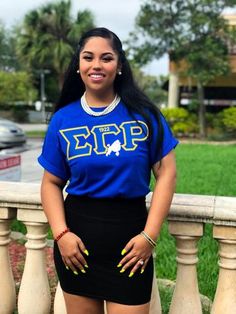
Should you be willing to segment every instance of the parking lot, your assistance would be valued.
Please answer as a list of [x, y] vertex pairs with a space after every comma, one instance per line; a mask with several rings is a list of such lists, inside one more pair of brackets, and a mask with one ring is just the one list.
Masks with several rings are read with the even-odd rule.
[[1, 155], [8, 157], [9, 156], [21, 156], [21, 181], [24, 182], [32, 182], [36, 183], [41, 181], [43, 171], [42, 167], [38, 164], [37, 159], [37, 158], [40, 154], [42, 145], [42, 140], [40, 139], [29, 139], [24, 147], [19, 147], [7, 149], [5, 149], [1, 151]]
[[42, 142], [42, 140], [31, 140], [29, 141], [30, 149], [21, 153], [20, 152], [21, 158], [21, 181], [24, 182], [32, 182], [37, 183], [35, 182], [40, 182], [42, 177], [43, 172], [43, 168], [38, 164], [37, 159], [41, 152]]
[[[28, 138], [25, 146], [19, 147], [10, 148], [1, 150], [0, 154], [4, 156], [19, 155], [21, 156], [21, 182], [31, 182], [35, 183], [40, 182], [42, 177], [43, 171], [42, 167], [37, 163], [37, 158], [40, 154], [43, 140], [41, 139], [32, 139]], [[25, 124], [20, 126], [24, 131], [37, 130], [45, 130], [47, 126], [43, 125], [35, 125]]]

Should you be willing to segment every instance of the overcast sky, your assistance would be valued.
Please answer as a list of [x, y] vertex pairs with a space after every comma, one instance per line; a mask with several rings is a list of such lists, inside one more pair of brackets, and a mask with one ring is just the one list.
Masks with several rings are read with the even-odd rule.
[[[129, 32], [133, 30], [135, 17], [137, 16], [142, 0], [121, 0], [117, 1], [107, 0], [72, 0], [72, 13], [80, 10], [89, 9], [94, 15], [96, 26], [101, 26], [109, 28], [119, 36], [121, 40], [127, 39]], [[53, 1], [47, 0], [14, 0], [14, 4], [12, 0], [0, 0], [0, 20], [8, 27], [9, 27], [21, 21], [27, 12], [40, 6]], [[167, 57], [163, 57], [163, 58], [150, 64], [146, 68], [146, 72], [154, 75], [167, 74], [168, 72], [168, 62]]]

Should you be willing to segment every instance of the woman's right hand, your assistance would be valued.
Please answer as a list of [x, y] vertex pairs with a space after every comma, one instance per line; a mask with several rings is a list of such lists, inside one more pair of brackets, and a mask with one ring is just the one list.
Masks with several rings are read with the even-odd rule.
[[86, 272], [84, 268], [88, 268], [88, 265], [84, 257], [84, 255], [89, 255], [88, 251], [80, 238], [75, 234], [71, 232], [67, 232], [66, 234], [57, 241], [58, 246], [64, 263], [66, 268], [70, 268], [77, 276], [78, 272], [78, 268], [82, 273]]

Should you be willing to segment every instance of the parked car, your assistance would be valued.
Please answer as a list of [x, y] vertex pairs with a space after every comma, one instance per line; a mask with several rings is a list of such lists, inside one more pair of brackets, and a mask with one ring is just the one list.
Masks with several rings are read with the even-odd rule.
[[12, 147], [17, 146], [23, 145], [26, 141], [26, 136], [24, 132], [18, 125], [11, 121], [6, 119], [0, 118], [0, 148]]

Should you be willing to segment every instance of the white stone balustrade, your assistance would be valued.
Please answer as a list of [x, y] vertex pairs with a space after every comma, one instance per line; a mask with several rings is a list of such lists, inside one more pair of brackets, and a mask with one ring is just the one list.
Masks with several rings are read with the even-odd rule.
[[[194, 195], [175, 194], [168, 217], [170, 234], [176, 239], [177, 261], [177, 273], [176, 284], [170, 308], [170, 314], [202, 314], [196, 271], [197, 257], [197, 242], [203, 235], [204, 223], [213, 223], [213, 236], [219, 243], [219, 264], [220, 270], [216, 292], [211, 313], [216, 314], [236, 314], [236, 197], [222, 197]], [[0, 314], [12, 314], [16, 305], [15, 284], [13, 278], [8, 252], [8, 245], [10, 241], [10, 223], [15, 217], [24, 223], [27, 229], [26, 256], [25, 264], [18, 297], [18, 314], [33, 314], [65, 314], [64, 300], [59, 288], [57, 292], [54, 303], [54, 310], [50, 309], [51, 305], [51, 298], [46, 270], [44, 249], [46, 245], [46, 237], [48, 226], [46, 218], [42, 210], [39, 193], [40, 185], [27, 183], [0, 182], [0, 270], [1, 274], [0, 287]], [[162, 314], [156, 282], [154, 282], [154, 286], [150, 314]], [[150, 203], [151, 193], [147, 198], [147, 207]]]
[[16, 304], [16, 294], [15, 285], [13, 277], [12, 270], [10, 263], [8, 249], [8, 245], [10, 242], [10, 225], [12, 221], [16, 216], [16, 208], [11, 208], [0, 206], [0, 271], [1, 275], [0, 286], [0, 313], [5, 314], [12, 313], [15, 308]]

